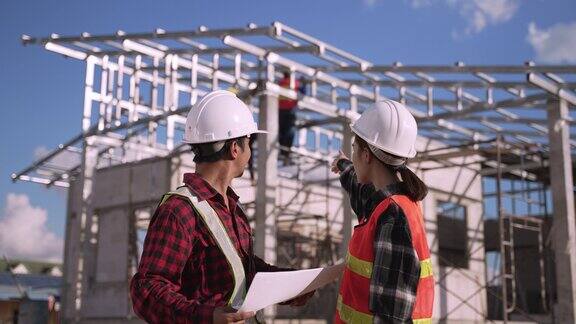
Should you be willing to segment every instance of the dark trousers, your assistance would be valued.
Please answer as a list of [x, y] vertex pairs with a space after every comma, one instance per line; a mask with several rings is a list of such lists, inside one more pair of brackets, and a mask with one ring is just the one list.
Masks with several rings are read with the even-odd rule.
[[[279, 130], [278, 134], [280, 146], [291, 148], [293, 144], [295, 133], [296, 112], [295, 109], [285, 110], [280, 109], [279, 112]], [[288, 152], [281, 150], [280, 153], [283, 156], [289, 156]]]
[[256, 134], [252, 134], [252, 135], [249, 140], [249, 145], [252, 153], [249, 159], [248, 166], [249, 171], [250, 175], [250, 179], [253, 181], [255, 180], [254, 171], [254, 142], [255, 144], [257, 138]]

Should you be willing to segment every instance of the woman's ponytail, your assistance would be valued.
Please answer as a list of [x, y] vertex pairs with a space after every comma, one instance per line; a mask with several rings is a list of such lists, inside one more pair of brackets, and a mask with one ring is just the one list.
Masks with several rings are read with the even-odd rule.
[[397, 169], [402, 179], [406, 193], [409, 198], [414, 201], [420, 201], [424, 199], [428, 193], [428, 189], [426, 185], [414, 172], [404, 165]]

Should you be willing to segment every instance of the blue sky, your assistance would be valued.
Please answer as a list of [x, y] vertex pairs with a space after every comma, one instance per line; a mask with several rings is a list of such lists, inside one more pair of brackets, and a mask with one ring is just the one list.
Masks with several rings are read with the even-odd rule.
[[[239, 27], [251, 22], [265, 26], [274, 21], [280, 21], [375, 63], [388, 64], [398, 60], [406, 64], [453, 64], [456, 60], [470, 64], [520, 64], [528, 60], [544, 63], [576, 63], [576, 2], [572, 0], [449, 0], [265, 1], [148, 1], [21, 1], [0, 1], [0, 88], [3, 122], [0, 128], [0, 254], [7, 253], [11, 257], [36, 257], [57, 254], [58, 248], [33, 249], [35, 245], [59, 245], [63, 236], [66, 194], [63, 190], [47, 189], [31, 183], [11, 183], [10, 174], [32, 163], [36, 152], [51, 149], [79, 133], [83, 91], [83, 62], [63, 58], [37, 46], [23, 47], [19, 40], [21, 35], [46, 36], [50, 34], [77, 35], [85, 31], [93, 34], [112, 33], [119, 29], [130, 32], [152, 31], [156, 28], [171, 30], [194, 29], [201, 25], [212, 27]], [[32, 238], [30, 246], [12, 247], [19, 239], [18, 235]]]

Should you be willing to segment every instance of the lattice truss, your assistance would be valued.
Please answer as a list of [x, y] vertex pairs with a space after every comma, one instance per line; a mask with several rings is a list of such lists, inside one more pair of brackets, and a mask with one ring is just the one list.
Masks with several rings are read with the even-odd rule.
[[[498, 134], [505, 136], [510, 155], [525, 156], [526, 148], [546, 155], [548, 139], [547, 100], [565, 100], [569, 105], [576, 106], [576, 66], [538, 66], [531, 63], [514, 66], [468, 66], [461, 62], [448, 66], [405, 66], [397, 62], [391, 65], [376, 65], [279, 22], [275, 22], [269, 26], [250, 24], [246, 28], [212, 29], [202, 26], [195, 30], [174, 32], [158, 29], [151, 33], [126, 33], [121, 31], [108, 35], [59, 36], [55, 33], [43, 39], [22, 35], [23, 44], [41, 45], [47, 50], [86, 62], [85, 92], [81, 133], [23, 170], [12, 175], [13, 179], [67, 187], [69, 180], [82, 165], [82, 154], [85, 143], [99, 147], [99, 166], [128, 162], [154, 156], [165, 156], [184, 151], [180, 145], [186, 113], [199, 97], [213, 89], [233, 89], [252, 104], [256, 115], [258, 94], [270, 94], [299, 99], [299, 132], [295, 152], [312, 165], [329, 160], [326, 153], [336, 151], [342, 140], [341, 127], [352, 120], [372, 102], [382, 98], [390, 98], [406, 103], [418, 119], [421, 135], [444, 143], [449, 147], [465, 147], [473, 151], [492, 145]], [[285, 70], [290, 70], [293, 81], [303, 76], [309, 83], [306, 96], [278, 86], [277, 80]], [[419, 158], [440, 160], [455, 156], [453, 151], [446, 152], [426, 152]], [[530, 163], [541, 166], [543, 162], [535, 155], [529, 155]], [[484, 167], [495, 168], [488, 154]], [[571, 117], [563, 122], [574, 124]], [[576, 141], [571, 139], [572, 148], [576, 147]]]

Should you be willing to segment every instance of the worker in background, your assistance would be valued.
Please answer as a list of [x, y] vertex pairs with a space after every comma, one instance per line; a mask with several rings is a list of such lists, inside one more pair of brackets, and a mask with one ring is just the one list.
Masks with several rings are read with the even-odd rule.
[[[298, 100], [280, 96], [279, 99], [279, 135], [278, 133], [280, 148], [280, 159], [284, 161], [284, 165], [289, 164], [290, 150], [293, 144], [294, 138], [296, 131], [295, 125], [296, 121], [296, 111]], [[306, 80], [302, 77], [297, 80], [291, 80], [291, 75], [289, 71], [283, 71], [283, 77], [279, 82], [280, 87], [296, 90], [298, 94], [306, 95]]]
[[362, 113], [359, 119], [350, 126], [354, 135], [351, 161], [341, 152], [332, 164], [332, 171], [340, 175], [340, 183], [349, 195], [352, 207], [358, 218], [359, 225], [355, 227], [349, 244], [345, 270], [342, 278], [335, 317], [335, 323], [431, 323], [434, 293], [434, 283], [423, 217], [419, 203], [427, 194], [428, 188], [406, 165], [408, 159], [416, 155], [415, 145], [417, 134], [417, 123], [406, 107], [395, 101], [388, 100], [378, 102]]
[[[183, 179], [184, 185], [173, 192], [164, 195], [150, 222], [137, 272], [131, 282], [131, 296], [134, 310], [138, 316], [150, 323], [242, 323], [248, 320], [252, 321], [255, 314], [251, 312], [236, 312], [235, 307], [239, 307], [256, 272], [265, 272], [287, 270], [267, 264], [253, 253], [252, 232], [246, 215], [239, 202], [239, 197], [230, 187], [231, 181], [242, 175], [251, 154], [248, 142], [252, 134], [260, 133], [249, 108], [231, 92], [222, 90], [207, 94], [192, 108], [187, 117], [184, 142], [190, 144], [196, 164], [195, 173], [185, 173]], [[303, 305], [313, 294], [307, 294], [286, 303], [294, 306]]]

